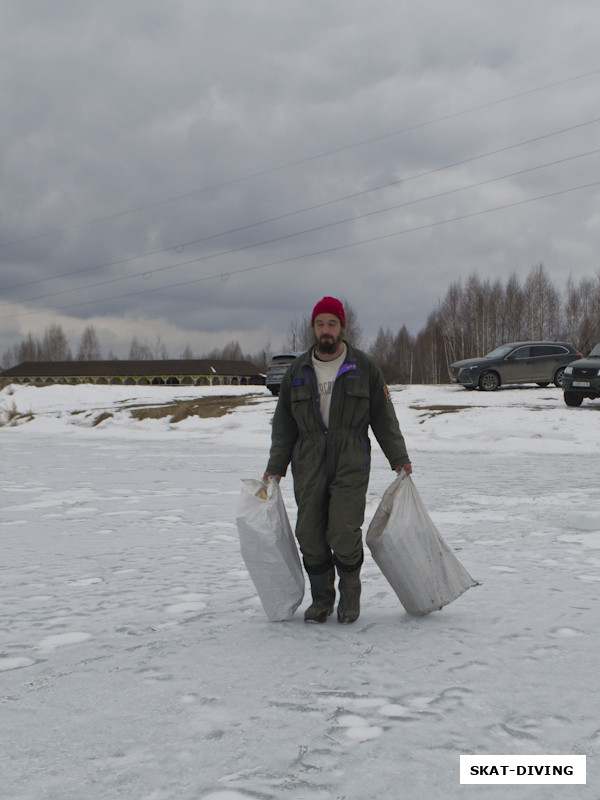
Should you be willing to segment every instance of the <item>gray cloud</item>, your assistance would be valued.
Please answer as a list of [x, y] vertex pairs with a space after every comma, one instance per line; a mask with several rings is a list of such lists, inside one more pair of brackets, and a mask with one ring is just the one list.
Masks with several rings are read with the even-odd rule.
[[502, 279], [542, 261], [560, 290], [568, 278], [592, 277], [598, 271], [598, 187], [572, 189], [599, 180], [597, 147], [598, 124], [581, 125], [596, 118], [599, 77], [596, 35], [600, 11], [587, 0], [491, 4], [462, 0], [452, 3], [371, 2], [283, 3], [273, 1], [196, 3], [190, 0], [87, 3], [7, 0], [0, 10], [0, 100], [4, 114], [0, 205], [0, 351], [57, 319], [76, 335], [90, 321], [112, 333], [111, 347], [125, 355], [136, 325], [142, 336], [160, 335], [174, 354], [188, 342], [198, 352], [234, 337], [250, 350], [283, 343], [290, 321], [306, 312], [324, 294], [339, 294], [353, 302], [368, 340], [380, 326], [418, 331], [451, 282], [472, 273]]

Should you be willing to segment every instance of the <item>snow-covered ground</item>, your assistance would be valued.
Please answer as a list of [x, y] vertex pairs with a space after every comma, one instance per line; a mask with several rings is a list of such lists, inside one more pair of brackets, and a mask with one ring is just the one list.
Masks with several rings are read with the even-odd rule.
[[[408, 616], [366, 551], [362, 615], [355, 625], [304, 625], [301, 609], [289, 623], [267, 622], [239, 552], [235, 513], [241, 477], [260, 477], [266, 462], [274, 400], [263, 388], [11, 387], [0, 392], [1, 501], [0, 520], [0, 795], [11, 800], [266, 800], [273, 798], [316, 800], [450, 800], [454, 798], [600, 798], [599, 630], [600, 614], [600, 402], [567, 409], [557, 388], [519, 388], [485, 394], [448, 386], [393, 387], [393, 398], [413, 462], [415, 483], [438, 528], [473, 577], [482, 582], [445, 609], [420, 619]], [[460, 786], [459, 754], [587, 754], [587, 786]], [[127, 406], [222, 394], [253, 396], [222, 417], [133, 420]], [[375, 444], [365, 530], [392, 474]], [[281, 484], [292, 524], [296, 515], [289, 476]]]

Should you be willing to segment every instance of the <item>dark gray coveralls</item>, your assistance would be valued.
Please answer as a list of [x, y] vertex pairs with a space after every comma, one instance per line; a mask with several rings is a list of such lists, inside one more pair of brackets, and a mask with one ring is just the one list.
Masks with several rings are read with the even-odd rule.
[[324, 424], [320, 411], [317, 381], [311, 358], [312, 350], [297, 358], [284, 376], [273, 421], [272, 442], [267, 472], [284, 476], [291, 461], [298, 511], [296, 534], [308, 573], [331, 566], [332, 552], [335, 561], [350, 569], [361, 566], [363, 555], [362, 532], [370, 467], [369, 425], [393, 469], [409, 462], [404, 440], [380, 370], [371, 357], [347, 343], [347, 355], [333, 386], [328, 430]]

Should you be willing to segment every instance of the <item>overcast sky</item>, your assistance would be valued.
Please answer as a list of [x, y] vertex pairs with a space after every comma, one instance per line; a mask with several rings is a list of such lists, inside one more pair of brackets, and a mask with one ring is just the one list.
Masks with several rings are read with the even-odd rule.
[[196, 355], [236, 338], [246, 352], [283, 346], [292, 320], [302, 318], [324, 294], [341, 296], [353, 303], [368, 346], [380, 327], [418, 332], [451, 283], [472, 274], [505, 280], [513, 271], [524, 277], [540, 260], [561, 292], [569, 279], [595, 278], [600, 265], [600, 5], [594, 0], [176, 0], [4, 0], [0, 6], [0, 107], [2, 117], [0, 203], [0, 352], [53, 323], [61, 324], [75, 350], [84, 327], [94, 323], [105, 350], [126, 358], [133, 335], [152, 344], [160, 337], [174, 358], [189, 344]]

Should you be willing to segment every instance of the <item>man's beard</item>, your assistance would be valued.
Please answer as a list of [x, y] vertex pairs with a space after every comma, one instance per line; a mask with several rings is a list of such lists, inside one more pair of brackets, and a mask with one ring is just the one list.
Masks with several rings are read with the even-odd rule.
[[335, 353], [339, 347], [341, 340], [341, 335], [334, 337], [329, 334], [323, 334], [317, 341], [317, 353], [320, 353], [324, 355], [330, 355]]

